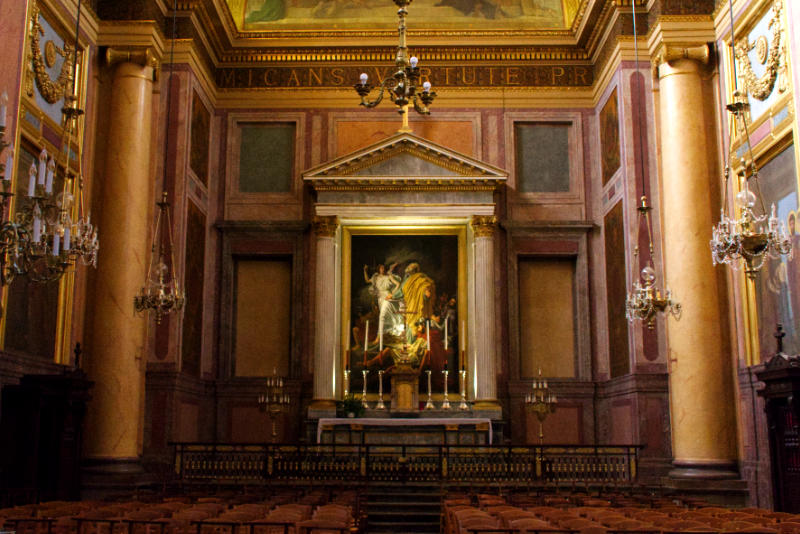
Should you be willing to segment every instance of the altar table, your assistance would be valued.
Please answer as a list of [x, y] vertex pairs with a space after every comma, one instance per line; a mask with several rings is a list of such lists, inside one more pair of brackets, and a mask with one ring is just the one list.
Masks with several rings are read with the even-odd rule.
[[[492, 426], [490, 418], [421, 418], [322, 418], [317, 421], [317, 443], [323, 443], [324, 433], [330, 433], [330, 443], [360, 444], [398, 443], [398, 436], [407, 444], [431, 445], [435, 444], [444, 445], [449, 444], [490, 445], [492, 441]], [[345, 430], [347, 434], [347, 442], [337, 441], [337, 428]], [[414, 433], [416, 443], [409, 441], [410, 435], [403, 434], [406, 429]], [[464, 437], [469, 437], [470, 442], [464, 443]], [[359, 440], [353, 441], [354, 434]]]

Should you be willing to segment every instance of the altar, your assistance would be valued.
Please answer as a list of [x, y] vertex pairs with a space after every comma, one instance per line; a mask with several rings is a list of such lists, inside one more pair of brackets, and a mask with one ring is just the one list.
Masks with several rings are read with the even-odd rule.
[[431, 417], [409, 418], [366, 417], [368, 418], [320, 418], [317, 424], [317, 444], [371, 445], [380, 444], [446, 445], [492, 445], [493, 434], [491, 419], [479, 417]]

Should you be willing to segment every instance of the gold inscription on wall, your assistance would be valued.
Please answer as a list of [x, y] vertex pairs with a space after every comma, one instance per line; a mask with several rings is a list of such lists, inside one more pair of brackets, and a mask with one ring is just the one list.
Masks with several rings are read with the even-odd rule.
[[[420, 84], [429, 80], [434, 87], [589, 87], [593, 84], [593, 72], [590, 66], [497, 66], [483, 65], [464, 67], [436, 66], [420, 68]], [[376, 85], [393, 74], [394, 68], [389, 66], [353, 67], [320, 66], [316, 67], [281, 67], [225, 68], [217, 71], [217, 86], [223, 89], [289, 87], [349, 87], [358, 81], [361, 72], [367, 72], [371, 84]]]

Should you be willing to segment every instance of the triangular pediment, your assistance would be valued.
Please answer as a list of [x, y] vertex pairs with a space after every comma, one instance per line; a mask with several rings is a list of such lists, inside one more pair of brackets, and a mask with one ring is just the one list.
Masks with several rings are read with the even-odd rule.
[[402, 132], [364, 148], [313, 168], [303, 174], [303, 179], [317, 189], [367, 189], [390, 186], [413, 189], [421, 186], [438, 189], [460, 188], [470, 185], [493, 188], [507, 179], [507, 173], [498, 168], [419, 137], [409, 132]]

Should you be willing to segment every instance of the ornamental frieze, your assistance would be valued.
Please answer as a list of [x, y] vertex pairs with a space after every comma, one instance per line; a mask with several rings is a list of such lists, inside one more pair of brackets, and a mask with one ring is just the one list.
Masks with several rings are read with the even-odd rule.
[[[434, 87], [481, 87], [485, 88], [508, 87], [591, 87], [594, 81], [592, 68], [588, 66], [521, 65], [515, 66], [478, 65], [465, 67], [433, 66], [421, 68], [420, 84], [429, 80]], [[350, 87], [358, 81], [360, 73], [367, 72], [371, 84], [379, 84], [384, 78], [393, 75], [393, 66], [372, 66], [368, 67], [346, 66], [277, 67], [224, 68], [217, 70], [217, 86], [222, 89], [293, 88], [327, 88]]]

